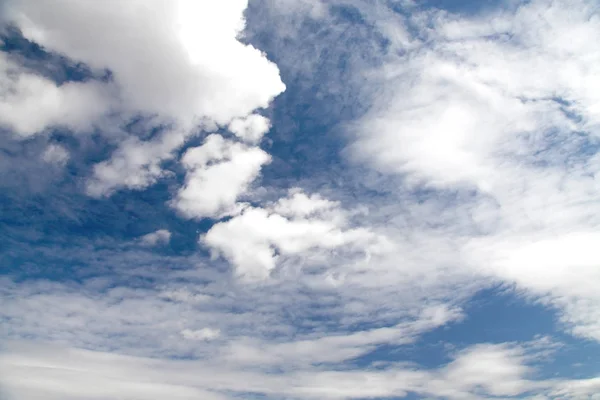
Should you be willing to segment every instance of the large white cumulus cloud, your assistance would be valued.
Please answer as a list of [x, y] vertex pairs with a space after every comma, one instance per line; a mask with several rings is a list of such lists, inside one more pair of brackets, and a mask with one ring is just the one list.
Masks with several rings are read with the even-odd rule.
[[101, 2], [84, 2], [69, 0], [47, 3], [26, 0], [10, 2], [6, 8], [26, 37], [46, 47], [96, 68], [106, 68], [113, 72], [123, 106], [126, 110], [159, 115], [189, 124], [203, 117], [219, 124], [226, 124], [233, 118], [246, 115], [256, 108], [267, 106], [270, 100], [284, 89], [276, 66], [267, 60], [259, 50], [238, 41], [238, 36], [244, 27], [243, 13], [248, 1], [211, 2], [186, 0], [170, 1], [161, 0], [143, 1], [131, 0], [108, 4]]
[[[31, 135], [49, 126], [65, 125], [75, 130], [88, 128], [108, 113], [123, 118], [142, 115], [155, 118], [157, 123], [173, 127], [173, 133], [168, 132], [155, 143], [137, 143], [130, 139], [115, 153], [115, 157], [99, 165], [88, 189], [89, 194], [99, 196], [109, 194], [121, 187], [142, 188], [154, 183], [161, 175], [160, 163], [173, 157], [173, 152], [201, 125], [201, 129], [213, 129], [247, 117], [256, 109], [267, 107], [272, 99], [285, 89], [276, 66], [259, 50], [238, 40], [245, 25], [243, 13], [248, 1], [217, 2], [184, 0], [170, 1], [161, 0], [143, 1], [132, 0], [112, 3], [65, 0], [49, 3], [9, 0], [6, 5], [7, 20], [15, 24], [27, 38], [38, 43], [47, 49], [84, 63], [96, 70], [110, 70], [113, 81], [103, 84], [95, 81], [57, 86], [44, 79], [37, 80], [25, 74], [12, 84], [17, 92], [4, 102], [12, 104], [10, 118], [4, 122], [23, 135]], [[150, 148], [152, 156], [139, 155]], [[30, 119], [34, 113], [47, 117]]]

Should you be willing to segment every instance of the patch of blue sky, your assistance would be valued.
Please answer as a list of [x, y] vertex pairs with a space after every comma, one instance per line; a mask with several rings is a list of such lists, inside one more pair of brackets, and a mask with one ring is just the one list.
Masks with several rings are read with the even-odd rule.
[[[263, 182], [268, 185], [270, 181], [283, 186], [294, 185], [293, 181], [328, 179], [339, 169], [344, 169], [342, 154], [347, 139], [342, 134], [344, 124], [358, 118], [369, 106], [360, 101], [359, 88], [353, 84], [351, 77], [358, 63], [376, 64], [386, 50], [386, 40], [362, 19], [360, 11], [351, 6], [331, 5], [331, 11], [336, 24], [330, 26], [308, 19], [302, 22], [297, 33], [293, 38], [281, 39], [277, 29], [285, 30], [286, 26], [261, 22], [269, 20], [268, 9], [259, 1], [251, 2], [247, 11], [248, 28], [245, 40], [264, 51], [278, 66], [288, 89], [274, 100], [271, 118], [273, 127], [269, 133], [267, 150], [273, 157], [273, 162], [263, 168]], [[307, 61], [300, 68], [296, 61]]]

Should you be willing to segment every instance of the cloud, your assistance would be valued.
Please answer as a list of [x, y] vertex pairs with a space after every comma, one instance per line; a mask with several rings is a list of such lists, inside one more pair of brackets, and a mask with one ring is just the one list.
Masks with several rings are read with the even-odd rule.
[[[95, 68], [109, 68], [113, 73], [111, 105], [118, 105], [118, 119], [146, 113], [148, 126], [165, 128], [147, 140], [132, 135], [120, 142], [111, 158], [96, 165], [86, 192], [100, 198], [125, 187], [142, 190], [168, 174], [163, 164], [178, 158], [186, 173], [185, 182], [168, 204], [186, 219], [214, 218], [198, 240], [215, 256], [209, 261], [201, 251], [185, 256], [161, 256], [149, 248], [111, 243], [87, 247], [61, 237], [58, 245], [35, 244], [35, 251], [59, 266], [66, 277], [47, 280], [2, 278], [0, 319], [10, 322], [3, 338], [38, 343], [9, 343], [0, 354], [0, 391], [11, 399], [192, 398], [220, 399], [259, 396], [268, 398], [329, 399], [412, 396], [463, 400], [523, 396], [579, 398], [597, 393], [598, 379], [545, 379], [537, 364], [547, 351], [545, 343], [477, 343], [475, 334], [443, 364], [429, 368], [404, 361], [391, 351], [432, 344], [425, 334], [467, 317], [461, 307], [475, 292], [493, 283], [511, 283], [545, 304], [560, 308], [562, 321], [577, 335], [598, 339], [597, 257], [592, 253], [598, 227], [595, 143], [597, 93], [562, 71], [582, 73], [595, 88], [595, 53], [581, 37], [595, 37], [597, 22], [584, 1], [575, 10], [571, 4], [538, 0], [489, 16], [465, 16], [415, 9], [404, 17], [384, 6], [352, 1], [361, 17], [389, 41], [389, 48], [370, 64], [358, 62], [339, 75], [344, 79], [359, 71], [355, 81], [340, 82], [352, 95], [335, 97], [350, 102], [374, 103], [354, 124], [348, 124], [352, 165], [342, 164], [351, 181], [317, 190], [292, 189], [287, 196], [267, 202], [251, 186], [272, 157], [257, 146], [271, 122], [256, 113], [283, 89], [277, 69], [259, 50], [241, 43], [246, 3], [156, 2], [149, 6], [126, 1], [120, 9], [63, 0], [52, 7], [8, 1], [11, 17], [28, 37]], [[292, 13], [306, 13], [327, 28], [334, 12], [321, 3], [297, 2], [289, 19], [281, 19], [287, 44], [302, 17]], [[152, 246], [170, 240], [170, 232], [160, 230], [137, 239]], [[360, 57], [383, 48], [363, 49], [341, 39], [336, 45]], [[184, 148], [190, 137], [227, 128], [233, 136], [212, 132], [198, 147]], [[314, 46], [330, 60], [341, 60], [328, 43]], [[307, 77], [318, 59], [305, 59], [298, 66]], [[536, 21], [542, 16], [559, 34]], [[264, 188], [260, 193], [277, 193], [282, 188]], [[31, 136], [39, 129], [22, 129]], [[293, 65], [298, 54], [284, 62]]]
[[62, 0], [57, 7], [41, 7], [34, 1], [9, 2], [7, 6], [8, 14], [25, 36], [49, 49], [66, 55], [96, 68], [107, 68], [113, 72], [125, 108], [183, 120], [189, 124], [196, 118], [206, 118], [221, 124], [227, 124], [233, 118], [247, 115], [256, 108], [266, 107], [272, 98], [284, 89], [276, 66], [268, 61], [259, 50], [236, 40], [244, 27], [243, 12], [247, 4], [242, 0], [237, 0], [226, 5], [212, 5], [190, 1], [154, 1], [150, 7], [130, 1], [117, 8], [107, 7], [101, 4], [84, 4], [70, 0]]
[[[47, 7], [28, 1], [8, 1], [5, 7], [8, 17], [23, 33], [25, 37], [45, 47], [96, 69], [105, 69], [111, 71], [112, 81], [104, 84], [94, 80], [78, 83], [67, 83], [59, 87], [34, 76], [24, 75], [18, 83], [18, 93], [30, 93], [20, 103], [11, 98], [10, 105], [19, 108], [18, 119], [8, 122], [24, 134], [31, 135], [56, 122], [66, 122], [78, 129], [86, 128], [111, 109], [122, 120], [143, 116], [158, 118], [158, 123], [176, 127], [156, 140], [143, 142], [135, 138], [126, 139], [110, 160], [101, 163], [94, 169], [94, 176], [88, 187], [88, 193], [93, 196], [109, 195], [120, 188], [140, 189], [152, 184], [164, 174], [160, 167], [198, 128], [225, 126], [233, 122], [233, 130], [250, 141], [257, 140], [264, 132], [268, 123], [259, 116], [251, 115], [254, 110], [267, 107], [272, 99], [285, 89], [276, 66], [257, 49], [238, 40], [245, 25], [243, 14], [248, 2], [240, 0], [221, 5], [186, 0], [174, 1], [154, 0], [150, 6], [129, 1], [116, 8], [98, 4], [83, 4], [77, 1], [63, 0], [55, 6]], [[29, 114], [34, 107], [39, 118], [33, 119], [19, 116]], [[97, 92], [104, 93], [109, 87], [111, 95], [98, 99]]]
[[597, 384], [595, 379], [534, 381], [527, 378], [534, 371], [526, 364], [525, 349], [511, 344], [481, 344], [466, 349], [456, 355], [454, 360], [445, 366], [435, 370], [417, 369], [397, 364], [388, 369], [359, 371], [355, 370], [321, 371], [317, 369], [305, 370], [286, 375], [229, 368], [212, 361], [190, 361], [158, 360], [136, 357], [130, 357], [51, 346], [42, 346], [25, 343], [11, 343], [12, 350], [1, 354], [0, 363], [2, 389], [12, 398], [93, 399], [127, 395], [144, 399], [159, 399], [168, 393], [173, 398], [190, 399], [195, 398], [220, 399], [235, 398], [230, 395], [249, 393], [276, 397], [283, 396], [294, 399], [309, 399], [313, 398], [340, 399], [374, 397], [402, 397], [410, 392], [435, 398], [456, 399], [488, 399], [506, 396], [544, 394], [570, 399], [593, 395]]
[[29, 71], [14, 60], [6, 53], [0, 52], [0, 124], [21, 137], [28, 137], [52, 127], [61, 127], [77, 131], [88, 131], [93, 129], [94, 124], [101, 116], [109, 111], [110, 107], [111, 87], [94, 82], [89, 83], [69, 82], [59, 85], [50, 80]]
[[171, 232], [165, 229], [161, 229], [154, 232], [145, 235], [140, 238], [141, 243], [147, 246], [151, 246], [168, 244], [171, 238]]
[[410, 202], [402, 207], [412, 213], [425, 212], [422, 205], [401, 192], [430, 191], [432, 198], [426, 201], [444, 215], [453, 215], [448, 219], [420, 213], [425, 218], [439, 221], [435, 232], [459, 251], [458, 257], [472, 273], [517, 285], [550, 306], [562, 309], [562, 320], [569, 331], [581, 336], [598, 340], [600, 333], [597, 323], [598, 295], [590, 288], [600, 284], [600, 276], [593, 269], [597, 262], [591, 249], [599, 223], [596, 206], [598, 158], [596, 152], [599, 131], [598, 94], [600, 53], [586, 38], [600, 36], [600, 24], [595, 3], [582, 0], [575, 2], [539, 0], [468, 16], [435, 10], [423, 10], [401, 17], [403, 35], [390, 35], [388, 18], [375, 19], [376, 12], [364, 6], [360, 9], [389, 40], [393, 50], [375, 70], [369, 69], [368, 79], [354, 84], [376, 95], [359, 101], [374, 101], [369, 111], [348, 127], [353, 134], [348, 153], [353, 162], [364, 163], [384, 176], [396, 176], [401, 184], [398, 195]]
[[[320, 251], [331, 251], [337, 249], [362, 252], [377, 248], [378, 236], [364, 228], [347, 228], [342, 210], [337, 209], [339, 204], [322, 199], [317, 195], [311, 197], [294, 191], [291, 197], [282, 199], [270, 208], [247, 207], [238, 215], [227, 221], [215, 224], [200, 240], [216, 253], [222, 255], [234, 265], [238, 275], [250, 279], [260, 279], [268, 276], [275, 267], [278, 257], [295, 256], [308, 257], [311, 252], [313, 258]], [[311, 263], [305, 259], [305, 263]]]
[[262, 166], [270, 162], [271, 158], [267, 153], [257, 147], [250, 147], [224, 139], [222, 136], [214, 134], [208, 136], [202, 146], [188, 149], [180, 160], [187, 171], [185, 185], [178, 192], [175, 198], [171, 201], [171, 206], [188, 218], [214, 217], [232, 214], [236, 212], [236, 202], [239, 196], [244, 194], [248, 190], [248, 186], [256, 179]]
[[[381, 292], [368, 289], [370, 281], [361, 288], [349, 283], [338, 287], [311, 287], [307, 274], [285, 279], [274, 277], [277, 284], [254, 286], [229, 280], [226, 272], [214, 273], [215, 264], [204, 265], [196, 259], [171, 259], [146, 253], [82, 249], [65, 251], [70, 256], [94, 261], [93, 271], [103, 271], [104, 265], [116, 268], [119, 273], [80, 279], [81, 283], [32, 280], [17, 283], [5, 277], [0, 284], [0, 295], [4, 300], [0, 318], [20, 323], [10, 324], [5, 337], [19, 342], [5, 341], [0, 356], [0, 389], [11, 399], [29, 398], [88, 399], [126, 395], [144, 399], [158, 399], [171, 390], [175, 398], [210, 398], [225, 399], [248, 394], [299, 399], [323, 398], [332, 399], [403, 396], [410, 392], [423, 396], [453, 399], [479, 399], [535, 393], [560, 393], [562, 397], [575, 399], [583, 393], [594, 393], [594, 380], [533, 380], [536, 370], [533, 364], [553, 346], [545, 340], [536, 340], [530, 343], [474, 344], [450, 354], [451, 362], [432, 369], [395, 360], [377, 364], [382, 359], [369, 354], [383, 346], [417, 345], [423, 334], [464, 318], [463, 312], [450, 304], [427, 304], [417, 298], [417, 307], [409, 302], [414, 294], [389, 281], [390, 293], [382, 280], [378, 286]], [[390, 325], [381, 313], [381, 299], [397, 313]], [[359, 299], [365, 303], [356, 319], [350, 305]], [[353, 364], [358, 357], [365, 357], [366, 366]], [[161, 287], [143, 284], [149, 281], [161, 281]], [[21, 342], [25, 336], [35, 343]], [[168, 267], [167, 263], [177, 265], [177, 269]]]
[[270, 127], [270, 123], [268, 119], [260, 115], [253, 114], [244, 119], [236, 118], [229, 124], [228, 129], [241, 139], [250, 143], [255, 143], [259, 142], [263, 135], [269, 131]]
[[180, 288], [176, 290], [166, 290], [160, 293], [159, 297], [173, 301], [191, 304], [206, 302], [212, 300], [211, 296], [204, 294], [194, 293], [184, 288]]
[[185, 329], [180, 333], [184, 338], [189, 340], [204, 341], [208, 341], [216, 339], [220, 336], [220, 330], [216, 329], [206, 328], [202, 328], [204, 329], [196, 330]]
[[[526, 365], [522, 349], [504, 345], [489, 345], [476, 345], [461, 352], [456, 359], [445, 368], [442, 374], [446, 383], [457, 382], [461, 389], [467, 391], [480, 387], [487, 393], [494, 396], [514, 396], [529, 391], [532, 385], [525, 377], [531, 374], [532, 369]], [[450, 393], [457, 388], [452, 388], [447, 395], [452, 397]]]
[[94, 166], [94, 176], [88, 180], [86, 187], [86, 194], [95, 197], [109, 196], [118, 190], [124, 187], [132, 189], [144, 189], [169, 173], [162, 170], [161, 165], [164, 161], [173, 158], [175, 151], [185, 142], [187, 134], [181, 131], [170, 131], [151, 141], [143, 141], [133, 137], [126, 139], [113, 154], [110, 159], [99, 163]]
[[414, 319], [405, 321], [393, 326], [335, 334], [310, 335], [304, 339], [279, 342], [270, 342], [253, 338], [242, 338], [236, 341], [232, 341], [221, 353], [225, 360], [229, 360], [237, 366], [254, 365], [262, 368], [273, 366], [285, 370], [292, 370], [312, 365], [321, 365], [325, 363], [343, 363], [367, 354], [381, 345], [403, 345], [414, 343], [420, 334], [461, 319], [462, 315], [461, 310], [448, 308], [445, 304], [426, 308], [418, 315]]
[[530, 291], [541, 298], [544, 303], [564, 309], [564, 313], [561, 318], [571, 332], [579, 336], [600, 340], [600, 329], [598, 309], [600, 297], [596, 288], [600, 278], [597, 266], [600, 262], [594, 249], [598, 239], [596, 232], [575, 231], [560, 234], [544, 232], [538, 235], [494, 237], [475, 239], [464, 248], [474, 267], [484, 267], [489, 272]]
[[67, 150], [62, 146], [55, 144], [51, 144], [47, 146], [42, 155], [42, 159], [46, 162], [52, 164], [61, 165], [65, 165], [69, 158], [69, 154]]

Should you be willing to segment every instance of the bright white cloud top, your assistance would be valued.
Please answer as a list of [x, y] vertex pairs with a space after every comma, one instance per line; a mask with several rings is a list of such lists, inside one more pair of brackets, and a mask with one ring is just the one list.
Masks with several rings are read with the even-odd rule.
[[[8, 2], [9, 18], [16, 23], [26, 37], [46, 47], [84, 63], [97, 70], [110, 70], [114, 79], [105, 85], [91, 82], [64, 85], [57, 87], [51, 81], [22, 72], [9, 80], [10, 94], [4, 101], [6, 123], [22, 135], [32, 135], [48, 127], [63, 125], [76, 131], [89, 130], [94, 126], [104, 129], [118, 129], [119, 120], [139, 114], [153, 116], [161, 123], [175, 126], [154, 142], [125, 140], [122, 147], [110, 161], [99, 164], [87, 191], [94, 196], [107, 195], [122, 187], [141, 189], [155, 182], [161, 175], [160, 162], [173, 157], [173, 152], [185, 142], [186, 138], [195, 133], [198, 125], [210, 129], [226, 125], [233, 121], [235, 130], [255, 141], [265, 131], [264, 122], [254, 116], [240, 126], [239, 118], [245, 118], [257, 109], [267, 107], [273, 98], [285, 89], [276, 66], [258, 50], [237, 40], [244, 25], [243, 12], [246, 7], [246, 1], [233, 1], [218, 5], [188, 0], [175, 1], [125, 2], [116, 7], [67, 0], [56, 3], [39, 4], [35, 1]], [[3, 68], [7, 76], [10, 64]], [[39, 114], [32, 121], [30, 114]]]
[[[600, 345], [600, 187], [598, 183], [600, 122], [600, 6], [588, 0], [508, 2], [484, 10], [446, 11], [408, 1], [282, 1], [127, 0], [111, 2], [8, 0], [0, 4], [2, 33], [14, 30], [65, 64], [86, 65], [86, 79], [57, 79], [49, 58], [31, 61], [23, 51], [0, 51], [0, 168], [0, 182], [9, 194], [0, 204], [17, 203], [18, 223], [7, 217], [6, 253], [18, 268], [0, 276], [0, 320], [7, 328], [0, 336], [0, 400], [232, 399], [236, 398], [303, 399], [425, 398], [430, 399], [595, 399], [600, 391], [600, 370], [578, 354], [586, 373], [551, 372], [553, 357], [571, 341], [582, 347]], [[481, 292], [499, 286], [524, 304], [534, 304], [557, 318], [556, 327], [518, 335], [478, 332], [459, 337], [443, 333], [469, 321], [472, 301]], [[333, 130], [286, 117], [313, 107], [341, 111]], [[335, 143], [331, 164], [304, 165], [295, 152], [303, 145], [312, 153], [328, 151], [311, 143]], [[72, 181], [69, 191], [42, 201], [44, 191], [62, 179]], [[15, 183], [11, 156], [18, 158], [32, 176]], [[93, 215], [92, 230], [81, 229], [83, 214]], [[24, 242], [30, 259], [19, 259], [16, 247]], [[315, 105], [302, 103], [304, 92], [311, 92]], [[42, 222], [45, 207], [59, 212]], [[297, 137], [284, 138], [287, 127], [294, 126]], [[250, 42], [269, 44], [269, 55]], [[412, 348], [429, 356], [407, 357]], [[302, 168], [315, 176], [297, 176]]]

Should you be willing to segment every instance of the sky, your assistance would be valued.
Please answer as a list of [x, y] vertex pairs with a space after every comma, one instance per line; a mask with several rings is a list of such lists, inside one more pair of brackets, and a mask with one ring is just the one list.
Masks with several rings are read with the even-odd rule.
[[600, 5], [594, 0], [248, 0], [89, 0], [0, 0], [0, 400], [200, 400], [485, 399], [600, 400], [600, 82]]

